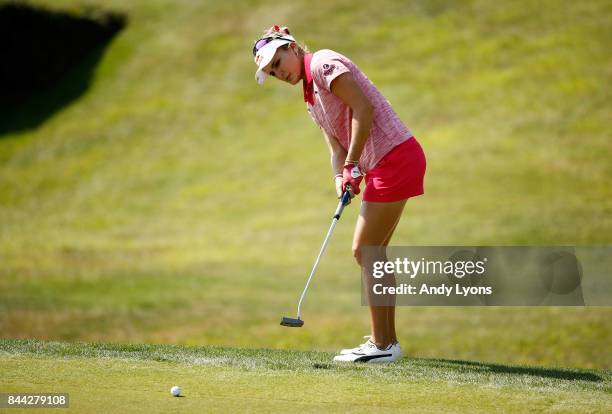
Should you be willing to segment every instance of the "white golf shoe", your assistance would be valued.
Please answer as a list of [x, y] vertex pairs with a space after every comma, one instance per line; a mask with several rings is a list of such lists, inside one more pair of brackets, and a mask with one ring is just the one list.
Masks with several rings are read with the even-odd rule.
[[368, 340], [364, 343], [357, 346], [358, 347], [352, 348], [342, 349], [339, 354], [339, 355], [343, 355], [352, 353], [358, 351], [369, 342], [370, 337], [371, 339], [371, 335], [365, 335], [367, 336], [363, 336], [363, 338]]
[[369, 338], [367, 342], [354, 349], [349, 353], [336, 355], [333, 360], [337, 362], [352, 362], [375, 363], [389, 363], [401, 359], [402, 355], [401, 349], [398, 342], [393, 343], [384, 349], [379, 349]]

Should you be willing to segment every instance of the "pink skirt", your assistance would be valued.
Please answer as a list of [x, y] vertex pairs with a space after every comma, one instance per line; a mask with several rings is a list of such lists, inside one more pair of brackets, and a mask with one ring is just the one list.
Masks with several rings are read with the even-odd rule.
[[421, 146], [415, 138], [411, 138], [395, 147], [384, 156], [365, 176], [366, 185], [363, 194], [363, 200], [370, 202], [393, 202], [424, 194], [424, 177], [426, 169], [426, 158]]

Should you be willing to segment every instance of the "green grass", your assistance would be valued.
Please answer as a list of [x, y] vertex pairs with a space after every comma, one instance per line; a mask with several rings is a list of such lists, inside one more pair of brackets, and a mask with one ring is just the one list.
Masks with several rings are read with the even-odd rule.
[[[254, 411], [277, 412], [297, 409], [301, 412], [369, 412], [373, 411], [430, 412], [606, 412], [612, 408], [612, 387], [610, 371], [492, 364], [461, 360], [404, 358], [399, 364], [381, 366], [337, 364], [330, 362], [332, 354], [281, 350], [127, 344], [46, 342], [29, 340], [0, 340], [0, 368], [3, 392], [66, 392], [70, 394], [70, 408], [77, 412], [183, 412]], [[168, 389], [177, 384], [183, 388], [184, 398], [172, 398]]]
[[[612, 6], [608, 0], [575, 1], [376, 1], [355, 7], [352, 1], [269, 2], [176, 2], [168, 0], [108, 0], [103, 7], [128, 13], [129, 25], [109, 44], [86, 93], [34, 130], [3, 135], [0, 144], [0, 337], [164, 343], [330, 351], [355, 344], [368, 330], [367, 309], [359, 307], [359, 272], [350, 253], [357, 203], [351, 204], [337, 227], [303, 309], [306, 326], [298, 332], [280, 329], [279, 317], [291, 314], [328, 226], [335, 204], [326, 146], [305, 110], [300, 89], [277, 84], [255, 85], [250, 50], [255, 36], [273, 23], [286, 23], [311, 49], [332, 48], [351, 57], [377, 85], [422, 144], [429, 160], [425, 196], [410, 201], [392, 243], [396, 245], [569, 245], [610, 244], [612, 206], [609, 115], [612, 101], [611, 79]], [[478, 360], [482, 362], [611, 369], [610, 345], [612, 308], [420, 308], [398, 309], [398, 330], [403, 346], [412, 357]], [[34, 4], [77, 12], [90, 0], [35, 0]]]

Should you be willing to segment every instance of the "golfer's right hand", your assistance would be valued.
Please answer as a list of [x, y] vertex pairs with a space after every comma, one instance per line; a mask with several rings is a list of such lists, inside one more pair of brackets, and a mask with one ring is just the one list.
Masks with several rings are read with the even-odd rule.
[[351, 163], [346, 163], [343, 168], [343, 189], [349, 191], [351, 198], [360, 193], [359, 187], [363, 177], [358, 165]]

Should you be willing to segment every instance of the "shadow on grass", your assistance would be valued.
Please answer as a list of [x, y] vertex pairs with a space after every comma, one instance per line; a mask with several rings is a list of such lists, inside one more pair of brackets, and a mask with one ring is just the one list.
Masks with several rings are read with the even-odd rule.
[[116, 34], [123, 29], [127, 21], [125, 16], [89, 8], [79, 13], [50, 11], [23, 3], [9, 3], [0, 5], [0, 51], [3, 62], [0, 72], [0, 135], [35, 128], [63, 107], [75, 100], [88, 89], [95, 69], [104, 54], [105, 49]]
[[471, 361], [459, 360], [429, 359], [425, 361], [438, 363], [441, 368], [446, 367], [461, 371], [472, 371], [480, 373], [489, 372], [499, 374], [524, 375], [545, 378], [550, 378], [566, 380], [578, 380], [596, 382], [604, 381], [604, 379], [598, 375], [591, 373], [568, 369], [563, 369], [539, 367], [522, 367], [496, 364], [492, 363], [483, 363]]

